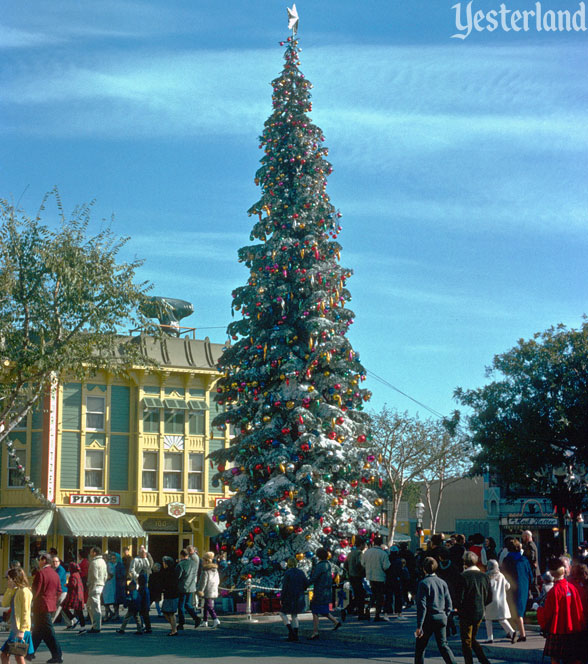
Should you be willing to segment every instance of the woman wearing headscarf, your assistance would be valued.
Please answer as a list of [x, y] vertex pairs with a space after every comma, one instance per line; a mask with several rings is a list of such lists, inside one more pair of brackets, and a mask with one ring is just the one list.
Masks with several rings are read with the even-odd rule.
[[511, 615], [507, 599], [507, 592], [511, 585], [500, 571], [497, 560], [491, 558], [487, 563], [487, 575], [489, 580], [492, 593], [492, 600], [490, 604], [486, 605], [484, 617], [485, 618], [487, 637], [487, 643], [493, 643], [493, 626], [492, 622], [495, 620], [499, 622], [505, 631], [509, 640], [514, 643], [516, 632], [512, 627], [508, 621]]

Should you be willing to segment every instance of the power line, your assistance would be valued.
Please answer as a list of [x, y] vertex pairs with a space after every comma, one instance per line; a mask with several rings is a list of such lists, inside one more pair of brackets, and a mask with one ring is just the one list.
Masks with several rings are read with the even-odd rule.
[[390, 388], [412, 401], [440, 419], [444, 419], [445, 415], [428, 406], [422, 402], [414, 398], [408, 394], [396, 387], [386, 380], [366, 368], [367, 373], [372, 377], [377, 380], [384, 385]]
[[[371, 371], [366, 369], [367, 373], [376, 380], [405, 397], [426, 410], [435, 416], [441, 419], [445, 419], [445, 415], [421, 402], [395, 386], [383, 378]], [[226, 326], [209, 326], [207, 327], [198, 327], [197, 330], [226, 329]]]

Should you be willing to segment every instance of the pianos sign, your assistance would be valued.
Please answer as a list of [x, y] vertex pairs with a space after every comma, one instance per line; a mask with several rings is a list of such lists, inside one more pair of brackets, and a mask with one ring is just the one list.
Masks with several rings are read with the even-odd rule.
[[88, 494], [69, 494], [69, 504], [72, 505], [99, 506], [116, 506], [120, 505], [120, 495]]

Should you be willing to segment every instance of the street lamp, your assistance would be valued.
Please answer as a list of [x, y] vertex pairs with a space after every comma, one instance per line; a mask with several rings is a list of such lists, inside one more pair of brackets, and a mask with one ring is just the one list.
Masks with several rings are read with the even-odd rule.
[[416, 517], [417, 519], [416, 533], [419, 539], [419, 549], [422, 545], [422, 541], [423, 533], [422, 523], [425, 510], [425, 506], [420, 500], [415, 506]]
[[556, 498], [557, 502], [554, 506], [557, 514], [560, 542], [563, 547], [563, 553], [567, 553], [567, 536], [565, 520], [566, 504], [564, 496], [564, 481], [568, 473], [568, 468], [563, 464], [560, 465], [552, 469], [552, 475], [556, 483]]
[[563, 552], [567, 553], [566, 515], [570, 518], [573, 525], [572, 536], [574, 553], [577, 547], [579, 524], [583, 522], [582, 512], [588, 487], [588, 475], [586, 465], [582, 462], [575, 464], [572, 458], [573, 452], [563, 453], [567, 460], [559, 465], [554, 467], [546, 466], [535, 472], [535, 477], [540, 484], [549, 486], [552, 500], [558, 521], [558, 530], [561, 541]]

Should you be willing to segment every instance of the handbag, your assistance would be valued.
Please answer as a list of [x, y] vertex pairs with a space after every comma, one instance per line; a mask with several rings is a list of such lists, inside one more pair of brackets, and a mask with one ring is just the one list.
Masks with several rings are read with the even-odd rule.
[[17, 656], [23, 656], [28, 655], [29, 645], [26, 641], [22, 640], [17, 640], [13, 641], [8, 641], [8, 653]]

